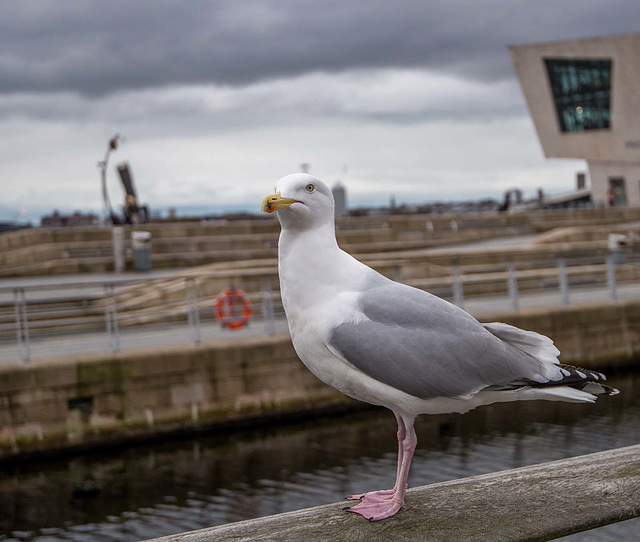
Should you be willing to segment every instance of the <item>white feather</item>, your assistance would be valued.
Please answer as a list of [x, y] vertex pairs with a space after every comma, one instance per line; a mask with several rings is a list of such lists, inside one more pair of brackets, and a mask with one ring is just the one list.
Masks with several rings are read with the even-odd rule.
[[561, 380], [563, 375], [563, 370], [556, 367], [559, 363], [557, 357], [561, 354], [550, 338], [535, 332], [523, 330], [519, 328], [506, 324], [497, 322], [482, 324], [488, 331], [505, 342], [520, 350], [528, 354], [538, 361], [543, 362], [544, 371], [534, 379], [541, 383], [549, 381]]

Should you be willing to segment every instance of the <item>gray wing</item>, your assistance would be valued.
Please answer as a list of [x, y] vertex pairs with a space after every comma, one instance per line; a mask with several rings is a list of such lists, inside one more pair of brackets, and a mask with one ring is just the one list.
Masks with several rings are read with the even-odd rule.
[[[541, 380], [556, 371], [548, 361], [539, 360], [493, 334], [468, 313], [449, 303], [423, 291], [391, 281], [385, 281], [363, 292], [359, 301], [367, 320], [356, 323], [345, 322], [334, 328], [330, 337], [329, 345], [361, 371], [379, 381], [390, 385], [411, 395], [422, 398], [466, 396], [492, 385], [506, 384], [523, 379]], [[505, 326], [522, 333], [526, 332]]]

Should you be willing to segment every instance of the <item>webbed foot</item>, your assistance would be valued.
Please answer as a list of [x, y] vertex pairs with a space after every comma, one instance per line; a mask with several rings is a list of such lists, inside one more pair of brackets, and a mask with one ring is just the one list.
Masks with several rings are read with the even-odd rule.
[[371, 500], [361, 502], [361, 503], [346, 509], [347, 511], [359, 514], [371, 521], [376, 521], [388, 518], [396, 514], [402, 507], [404, 503], [398, 502], [392, 498], [376, 502]]

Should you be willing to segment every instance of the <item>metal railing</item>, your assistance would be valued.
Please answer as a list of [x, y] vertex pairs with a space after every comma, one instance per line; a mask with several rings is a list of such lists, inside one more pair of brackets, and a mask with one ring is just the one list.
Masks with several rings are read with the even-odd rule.
[[[73, 284], [52, 280], [42, 284], [16, 287], [0, 287], [0, 362], [18, 359], [25, 361], [37, 356], [111, 351], [116, 352], [128, 348], [185, 343], [198, 344], [203, 341], [249, 334], [263, 334], [272, 335], [283, 329], [284, 315], [278, 292], [272, 291], [273, 276], [265, 276], [243, 281], [242, 286], [253, 309], [253, 315], [248, 325], [242, 329], [232, 331], [221, 328], [214, 314], [214, 306], [218, 293], [231, 284], [202, 275], [183, 276], [176, 274], [148, 280], [89, 281]], [[230, 305], [231, 317], [237, 307]]]
[[[527, 262], [515, 262], [509, 258], [502, 264], [503, 272], [465, 272], [465, 268], [456, 261], [451, 266], [450, 279], [406, 280], [407, 283], [426, 290], [463, 308], [469, 300], [486, 301], [503, 299], [500, 310], [518, 312], [523, 305], [530, 305], [526, 300], [544, 294], [554, 294], [543, 304], [568, 306], [576, 301], [593, 299], [615, 301], [620, 297], [619, 288], [625, 288], [625, 296], [640, 296], [640, 252], [626, 250], [587, 256], [573, 257], [560, 254], [545, 266], [537, 265], [530, 267]], [[576, 300], [572, 300], [572, 295], [576, 295]]]
[[[249, 334], [272, 335], [287, 328], [274, 269], [248, 269], [243, 272], [237, 269], [225, 275], [169, 274], [148, 279], [91, 280], [76, 283], [52, 280], [35, 285], [13, 287], [0, 285], [0, 362], [49, 355], [66, 355], [186, 343], [197, 345], [202, 342]], [[390, 278], [424, 289], [474, 313], [519, 311], [523, 307], [569, 305], [576, 302], [617, 300], [623, 297], [640, 297], [640, 251], [628, 249], [610, 252], [598, 250], [588, 254], [557, 253], [544, 260], [515, 260], [506, 254], [501, 262], [483, 266], [454, 259], [429, 277], [416, 275], [415, 261], [403, 261], [384, 269]], [[215, 301], [220, 292], [232, 285], [242, 289], [253, 307], [253, 316], [248, 326], [238, 330], [222, 329], [214, 314]]]

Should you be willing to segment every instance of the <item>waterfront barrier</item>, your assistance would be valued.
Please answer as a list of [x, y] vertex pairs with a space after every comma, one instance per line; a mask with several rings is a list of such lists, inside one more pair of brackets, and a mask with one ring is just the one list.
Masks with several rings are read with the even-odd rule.
[[[355, 407], [356, 403], [317, 380], [298, 359], [287, 332], [275, 335], [225, 339], [196, 346], [186, 344], [98, 356], [0, 364], [0, 461], [27, 458], [33, 455], [111, 445], [163, 437], [178, 433], [194, 433], [237, 424], [243, 425], [301, 415], [318, 415], [326, 409]], [[519, 313], [485, 315], [487, 321], [501, 321], [550, 336], [562, 351], [561, 361], [604, 371], [622, 367], [635, 367], [640, 356], [640, 301], [626, 301], [550, 310], [546, 308]]]
[[[640, 208], [595, 208], [591, 209], [543, 210], [515, 214], [489, 212], [453, 214], [401, 214], [343, 217], [337, 219], [338, 240], [343, 248], [357, 254], [431, 247], [505, 236], [544, 232], [561, 227], [614, 226], [636, 221], [640, 218]], [[279, 225], [275, 218], [257, 217], [251, 220], [223, 220], [150, 223], [138, 226], [125, 226], [128, 249], [128, 268], [132, 267], [130, 232], [140, 229], [150, 232], [153, 238], [152, 255], [154, 269], [170, 269], [219, 262], [227, 262], [275, 257]], [[111, 227], [84, 227], [30, 228], [0, 235], [0, 277], [15, 277], [112, 271], [114, 267]]]
[[[275, 260], [257, 260], [233, 265], [217, 264], [198, 269], [144, 276], [110, 276], [86, 277], [82, 280], [42, 279], [34, 283], [17, 281], [0, 286], [0, 364], [15, 357], [25, 361], [54, 354], [118, 351], [144, 346], [149, 334], [163, 334], [163, 344], [190, 341], [196, 344], [220, 334], [213, 314], [217, 296], [232, 285], [242, 290], [253, 307], [253, 334], [273, 334], [278, 324], [284, 322], [284, 312], [280, 297]], [[389, 277], [451, 301], [475, 314], [487, 311], [487, 305], [495, 310], [517, 312], [528, 305], [569, 305], [578, 301], [640, 297], [640, 250], [634, 247], [612, 251], [597, 240], [595, 246], [591, 243], [515, 246], [487, 249], [442, 249], [423, 251], [407, 251], [362, 255], [363, 262]]]
[[281, 542], [288, 541], [329, 542], [365, 540], [369, 542], [383, 542], [424, 540], [431, 542], [474, 542], [481, 541], [504, 542], [540, 542], [582, 532], [640, 516], [640, 445], [636, 445], [578, 457], [414, 488], [408, 491], [405, 506], [396, 516], [380, 522], [369, 522], [360, 516], [342, 511], [346, 501], [154, 539], [153, 542], [239, 542], [260, 541]]
[[[170, 269], [211, 263], [270, 258], [275, 258], [280, 225], [274, 217], [249, 220], [231, 221], [220, 220], [197, 223], [150, 223], [139, 226], [124, 226], [128, 269], [132, 268], [130, 232], [143, 229], [153, 235], [152, 255], [153, 269]], [[392, 215], [372, 217], [340, 217], [337, 222], [338, 238], [342, 246], [352, 252], [376, 252], [382, 247], [386, 250], [399, 250], [433, 246], [534, 232], [530, 215], [505, 215], [493, 214], [441, 215]], [[0, 277], [113, 271], [111, 227], [66, 227], [62, 228], [34, 228], [0, 235]], [[640, 210], [628, 212], [592, 212], [582, 216], [572, 215], [574, 220], [590, 223], [612, 223], [640, 218]], [[546, 231], [552, 227], [541, 214], [538, 219]], [[431, 225], [430, 230], [425, 227], [427, 220]], [[456, 228], [451, 227], [451, 222], [455, 222]]]

